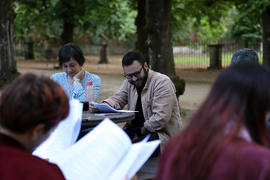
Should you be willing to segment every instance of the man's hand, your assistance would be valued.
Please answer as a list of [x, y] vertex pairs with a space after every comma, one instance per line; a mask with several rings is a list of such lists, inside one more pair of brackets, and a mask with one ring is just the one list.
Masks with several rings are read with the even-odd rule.
[[100, 111], [92, 104], [94, 103], [90, 103], [89, 106], [89, 111], [92, 113], [96, 113]]

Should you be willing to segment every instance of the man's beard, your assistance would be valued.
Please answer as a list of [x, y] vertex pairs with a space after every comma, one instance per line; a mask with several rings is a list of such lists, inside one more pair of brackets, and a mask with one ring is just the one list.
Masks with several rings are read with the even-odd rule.
[[144, 77], [142, 77], [138, 78], [136, 81], [131, 81], [130, 83], [132, 84], [138, 89], [142, 90], [144, 87], [146, 83], [148, 75], [148, 70], [147, 70], [144, 68], [143, 67], [144, 73]]

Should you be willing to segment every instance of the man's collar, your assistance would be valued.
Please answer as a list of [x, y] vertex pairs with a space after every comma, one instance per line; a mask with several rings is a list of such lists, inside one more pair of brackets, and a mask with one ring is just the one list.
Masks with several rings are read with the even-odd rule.
[[143, 89], [148, 89], [150, 83], [153, 73], [153, 71], [149, 69], [148, 70], [148, 75], [147, 80]]

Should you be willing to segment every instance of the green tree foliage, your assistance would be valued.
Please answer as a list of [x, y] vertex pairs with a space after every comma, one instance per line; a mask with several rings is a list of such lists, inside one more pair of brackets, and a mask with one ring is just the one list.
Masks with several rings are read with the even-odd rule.
[[233, 39], [240, 40], [261, 40], [262, 38], [262, 28], [261, 23], [259, 18], [257, 23], [253, 24], [253, 23], [250, 18], [249, 18], [243, 14], [240, 13], [232, 17], [233, 21], [232, 27], [230, 33], [230, 34]]
[[97, 8], [92, 9], [90, 13], [85, 17], [84, 21], [86, 25], [87, 32], [92, 33], [95, 41], [102, 39], [106, 41], [114, 39], [125, 41], [133, 41], [135, 40], [134, 36], [136, 29], [134, 24], [134, 20], [136, 15], [136, 11], [129, 8], [127, 1], [119, 0], [99, 0], [96, 6]]
[[[79, 38], [85, 34], [95, 37], [98, 41], [100, 38], [107, 39], [114, 39], [112, 38], [123, 40], [130, 38], [131, 34], [135, 32], [134, 19], [136, 12], [129, 9], [125, 2], [118, 0], [98, 0], [94, 1], [90, 0], [78, 0], [74, 1], [66, 0], [17, 0], [17, 3], [15, 11], [17, 15], [15, 22], [16, 28], [16, 34], [19, 39], [22, 39], [28, 36], [39, 33], [46, 39], [49, 38], [53, 38], [59, 41], [64, 34], [65, 29], [70, 31], [74, 37]], [[65, 24], [68, 24], [69, 29], [66, 28]]]
[[270, 1], [268, 0], [239, 0], [235, 1], [235, 6], [236, 12], [232, 16], [233, 23], [231, 31], [231, 34], [234, 39], [247, 40], [257, 40], [257, 39], [261, 40], [262, 38], [262, 14], [266, 8], [266, 7], [270, 6]]
[[56, 6], [56, 2], [53, 0], [43, 0], [45, 1], [37, 0], [17, 0], [15, 11], [16, 15], [15, 22], [15, 26], [16, 40], [24, 40], [34, 36], [34, 39], [47, 39], [51, 38], [59, 40], [62, 29], [63, 24], [62, 23], [61, 18], [55, 18], [56, 14], [54, 13]]
[[221, 37], [227, 31], [225, 24], [226, 17], [228, 17], [230, 8], [232, 7], [232, 3], [230, 1], [222, 0], [173, 0], [172, 10], [173, 14], [173, 23], [174, 39], [176, 39], [176, 34], [179, 38], [176, 40], [183, 40], [190, 39], [190, 34], [195, 34], [197, 40], [215, 40]]
[[261, 17], [266, 8], [270, 6], [270, 0], [173, 0], [173, 10], [172, 8], [174, 18], [173, 23], [174, 39], [180, 41], [188, 39], [205, 40], [216, 40], [220, 38], [226, 34], [226, 36], [237, 40], [245, 40], [262, 39], [262, 24]]

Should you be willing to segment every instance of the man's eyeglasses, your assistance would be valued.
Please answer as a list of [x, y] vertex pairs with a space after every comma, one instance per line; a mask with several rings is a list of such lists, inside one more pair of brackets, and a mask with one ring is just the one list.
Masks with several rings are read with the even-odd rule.
[[140, 70], [133, 73], [128, 74], [124, 74], [124, 77], [128, 78], [126, 79], [131, 79], [133, 76], [138, 77], [140, 74], [143, 68], [143, 65]]

